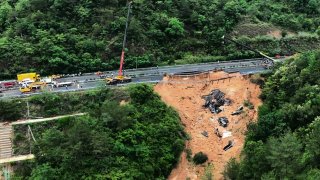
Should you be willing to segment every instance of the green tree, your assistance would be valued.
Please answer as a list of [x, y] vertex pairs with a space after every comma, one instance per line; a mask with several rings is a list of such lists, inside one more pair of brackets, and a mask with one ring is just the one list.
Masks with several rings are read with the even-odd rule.
[[318, 165], [318, 164], [320, 157], [320, 153], [318, 149], [320, 148], [319, 141], [320, 140], [318, 135], [317, 135], [320, 131], [320, 117], [318, 117], [310, 124], [307, 130], [305, 140], [306, 140], [305, 157], [309, 158], [305, 161], [311, 161], [310, 163], [313, 165]]
[[266, 158], [269, 162], [274, 170], [275, 175], [279, 178], [294, 178], [299, 171], [300, 171], [301, 165], [301, 157], [302, 145], [300, 141], [296, 136], [297, 135], [290, 133], [288, 133], [284, 135], [284, 136], [277, 139], [275, 138], [271, 138], [268, 142], [267, 144], [268, 148], [268, 153], [266, 156]]
[[59, 176], [58, 177], [58, 172], [47, 164], [44, 164], [37, 167], [37, 168], [33, 170], [30, 178], [32, 179], [39, 180], [53, 180], [58, 178]]
[[184, 26], [183, 22], [179, 21], [179, 19], [177, 18], [170, 18], [168, 23], [168, 27], [165, 30], [165, 32], [169, 34], [170, 36], [175, 37], [180, 37], [184, 35]]
[[238, 175], [240, 171], [240, 165], [235, 158], [231, 158], [228, 162], [224, 169], [223, 175], [225, 179], [238, 179]]
[[0, 122], [13, 121], [17, 120], [23, 117], [26, 112], [27, 108], [26, 109], [26, 104], [23, 103], [25, 102], [17, 101], [10, 101], [0, 100]]

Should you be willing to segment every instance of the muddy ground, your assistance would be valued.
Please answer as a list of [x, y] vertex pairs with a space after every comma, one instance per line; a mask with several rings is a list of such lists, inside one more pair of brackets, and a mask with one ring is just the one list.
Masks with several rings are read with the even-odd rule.
[[[255, 121], [257, 117], [257, 107], [262, 104], [259, 98], [260, 90], [258, 85], [251, 83], [248, 76], [243, 76], [237, 73], [230, 74], [223, 72], [211, 72], [209, 73], [186, 77], [165, 77], [162, 82], [157, 84], [154, 88], [156, 92], [160, 95], [163, 101], [178, 111], [186, 132], [191, 136], [190, 140], [186, 142], [186, 149], [191, 149], [193, 154], [201, 151], [207, 154], [209, 159], [206, 164], [197, 166], [187, 160], [185, 151], [181, 156], [180, 161], [176, 168], [170, 174], [169, 179], [174, 180], [199, 179], [203, 176], [205, 167], [208, 163], [212, 163], [214, 167], [212, 173], [215, 179], [223, 179], [222, 173], [226, 164], [230, 158], [234, 157], [239, 159], [244, 142], [247, 124], [251, 121]], [[229, 98], [234, 102], [229, 106], [223, 106], [223, 111], [218, 114], [212, 114], [209, 110], [203, 107], [204, 101], [201, 97], [210, 93], [214, 89], [219, 89], [226, 94], [225, 97]], [[249, 100], [254, 105], [254, 109], [245, 108], [242, 114], [235, 116], [231, 116], [231, 112], [235, 111], [238, 107], [243, 105], [244, 100]], [[220, 132], [230, 131], [232, 136], [225, 138], [220, 138], [214, 134], [214, 128], [218, 128]], [[230, 123], [227, 128], [220, 127], [217, 118], [223, 116], [227, 117]], [[227, 144], [229, 140], [233, 140], [236, 144], [230, 149], [224, 152], [223, 147]], [[201, 132], [208, 131], [208, 137], [203, 136]]]

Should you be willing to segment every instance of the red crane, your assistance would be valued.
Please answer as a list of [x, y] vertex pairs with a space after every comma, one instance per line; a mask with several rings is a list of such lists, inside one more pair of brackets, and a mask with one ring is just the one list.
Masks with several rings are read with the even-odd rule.
[[123, 72], [123, 68], [125, 53], [126, 42], [127, 36], [127, 32], [129, 20], [131, 7], [132, 5], [132, 1], [129, 1], [128, 3], [128, 7], [126, 23], [124, 37], [122, 47], [122, 49], [120, 61], [120, 65], [118, 73], [118, 76], [117, 76], [113, 78], [106, 78], [106, 84], [109, 85], [114, 85], [120, 83], [124, 83], [131, 82], [132, 80], [130, 77], [124, 76]]
[[126, 42], [127, 32], [129, 19], [130, 13], [132, 2], [129, 2], [128, 5], [127, 17], [126, 21], [125, 32], [124, 36], [122, 49], [120, 62], [120, 66], [118, 74], [119, 76], [123, 76], [123, 66], [124, 62], [125, 48]]

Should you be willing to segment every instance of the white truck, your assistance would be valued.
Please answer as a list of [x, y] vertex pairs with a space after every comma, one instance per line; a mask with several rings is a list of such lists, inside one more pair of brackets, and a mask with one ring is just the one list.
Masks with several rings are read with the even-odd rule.
[[55, 87], [64, 87], [71, 86], [75, 83], [71, 82], [57, 82], [55, 81], [53, 85]]

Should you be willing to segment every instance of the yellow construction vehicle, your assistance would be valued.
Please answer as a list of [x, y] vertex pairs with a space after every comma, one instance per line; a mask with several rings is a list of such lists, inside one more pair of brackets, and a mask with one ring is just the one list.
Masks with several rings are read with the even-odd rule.
[[114, 78], [106, 78], [105, 81], [106, 79], [106, 84], [109, 85], [113, 85], [122, 83], [126, 83], [131, 82], [132, 78], [131, 80], [131, 77], [120, 75], [119, 75]]
[[54, 80], [62, 78], [61, 77], [61, 75], [52, 75], [51, 78]]
[[105, 78], [107, 86], [108, 85], [113, 85], [121, 83], [127, 83], [132, 81], [131, 77], [126, 76], [123, 74], [123, 70], [124, 58], [125, 52], [126, 38], [127, 34], [128, 24], [130, 13], [132, 2], [129, 2], [128, 5], [127, 18], [126, 22], [125, 31], [123, 42], [122, 51], [120, 61], [120, 66], [118, 74], [118, 76], [109, 78]]
[[25, 73], [21, 74], [17, 74], [17, 79], [20, 85], [20, 92], [24, 93], [33, 92], [37, 90], [41, 89], [47, 84], [46, 81], [40, 79], [40, 75], [36, 73]]
[[25, 73], [21, 74], [17, 74], [17, 81], [20, 83], [18, 84], [26, 83], [24, 82], [29, 83], [39, 81], [40, 81], [40, 75], [36, 73]]
[[26, 84], [20, 87], [20, 89], [19, 89], [21, 93], [26, 93], [35, 92], [35, 91], [43, 89], [43, 87], [47, 84], [44, 82], [32, 82], [34, 83]]

